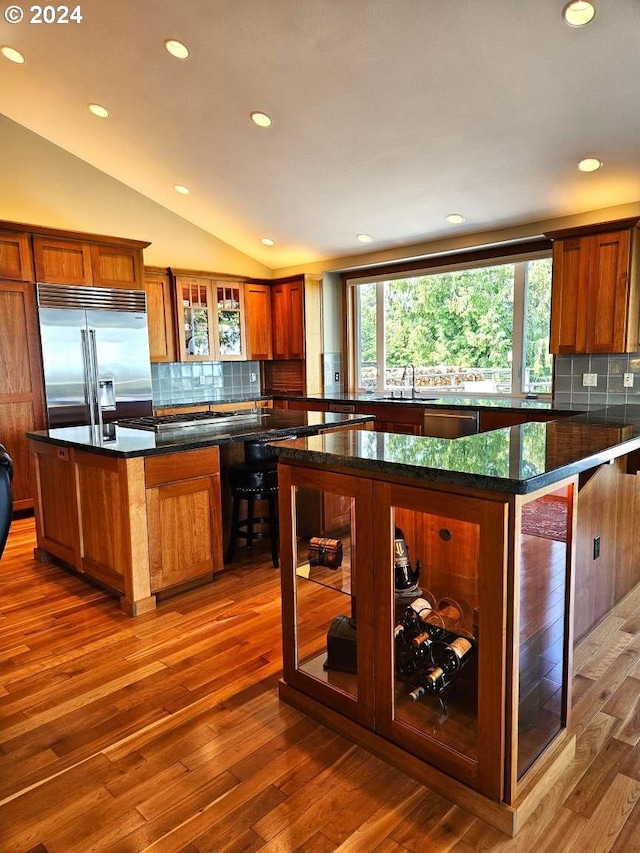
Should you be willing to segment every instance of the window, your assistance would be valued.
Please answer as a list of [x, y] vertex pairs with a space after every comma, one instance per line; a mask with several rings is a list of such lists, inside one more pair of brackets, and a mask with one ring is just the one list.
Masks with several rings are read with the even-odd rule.
[[420, 392], [484, 395], [551, 394], [552, 358], [549, 352], [551, 277], [551, 257], [536, 256], [507, 261], [482, 262], [474, 266], [443, 267], [420, 274], [352, 280], [352, 356], [358, 390], [392, 391], [413, 384]]

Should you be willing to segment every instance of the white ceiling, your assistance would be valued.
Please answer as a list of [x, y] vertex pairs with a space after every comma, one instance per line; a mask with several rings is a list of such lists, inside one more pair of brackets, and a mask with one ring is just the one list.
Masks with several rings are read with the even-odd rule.
[[[22, 24], [0, 24], [0, 42], [19, 49], [27, 60], [21, 67], [0, 58], [0, 111], [13, 119], [273, 269], [451, 235], [563, 216], [640, 200], [640, 0], [596, 0], [597, 16], [590, 26], [574, 30], [561, 21], [561, 0], [300, 0], [83, 0], [81, 24], [28, 24], [28, 2]], [[186, 42], [192, 55], [182, 63], [167, 54], [162, 43], [169, 37]], [[605, 168], [591, 175], [577, 172], [576, 162], [587, 155], [601, 158]], [[260, 130], [248, 120], [251, 110], [263, 110], [274, 118], [271, 129]], [[89, 102], [103, 103], [112, 113], [108, 120], [97, 119], [86, 110]], [[453, 212], [465, 215], [464, 226], [448, 226], [443, 217]], [[357, 232], [371, 233], [375, 241], [365, 247], [354, 239]], [[175, 182], [192, 188], [187, 198], [172, 190]], [[264, 235], [277, 241], [270, 250], [259, 243]]]

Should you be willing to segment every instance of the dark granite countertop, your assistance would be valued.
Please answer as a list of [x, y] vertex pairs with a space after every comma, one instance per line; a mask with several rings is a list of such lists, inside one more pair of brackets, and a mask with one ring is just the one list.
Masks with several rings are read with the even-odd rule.
[[189, 408], [199, 408], [203, 410], [222, 405], [244, 403], [252, 403], [260, 401], [268, 401], [273, 399], [273, 395], [267, 394], [256, 394], [246, 395], [236, 394], [218, 397], [200, 401], [188, 400], [176, 402], [154, 402], [154, 410]]
[[446, 439], [356, 430], [316, 436], [275, 445], [280, 458], [319, 464], [326, 470], [337, 467], [352, 468], [355, 472], [384, 474], [431, 482], [517, 494], [527, 494], [640, 448], [640, 405], [602, 408], [596, 412], [572, 416], [551, 422], [529, 422], [522, 425], [454, 439]]
[[[521, 411], [538, 411], [562, 414], [585, 411], [586, 405], [577, 406], [567, 403], [558, 403], [549, 398], [495, 397], [479, 397], [446, 395], [438, 396], [436, 388], [431, 391], [420, 392], [415, 398], [407, 397], [392, 397], [391, 392], [382, 393], [354, 392], [337, 392], [303, 395], [299, 393], [273, 394], [272, 399], [282, 399], [345, 404], [355, 404], [362, 411], [362, 404], [390, 404], [396, 406], [419, 406], [425, 408], [453, 408], [494, 409]], [[410, 393], [410, 389], [402, 389], [406, 392]], [[601, 403], [597, 408], [603, 408]]]
[[236, 423], [178, 428], [160, 433], [137, 429], [115, 426], [113, 438], [102, 439], [98, 428], [78, 426], [26, 433], [29, 438], [65, 447], [72, 447], [93, 452], [121, 457], [148, 456], [190, 450], [227, 443], [269, 439], [278, 440], [292, 436], [312, 435], [323, 429], [336, 429], [356, 423], [363, 424], [374, 419], [370, 416], [348, 414], [262, 409], [253, 414], [243, 413], [243, 417]]

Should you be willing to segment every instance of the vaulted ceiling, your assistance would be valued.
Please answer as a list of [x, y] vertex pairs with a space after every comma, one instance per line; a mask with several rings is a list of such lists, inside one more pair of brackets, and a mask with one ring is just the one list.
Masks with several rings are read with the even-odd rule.
[[[21, 24], [1, 24], [0, 41], [17, 49], [26, 57], [23, 66], [0, 59], [0, 112], [272, 268], [438, 238], [450, 234], [552, 218], [640, 200], [640, 1], [596, 0], [596, 18], [586, 28], [570, 28], [561, 20], [562, 0], [484, 0], [84, 0], [81, 23], [29, 24], [28, 4]], [[174, 59], [162, 46], [167, 38], [180, 39], [191, 51], [187, 60]], [[577, 170], [577, 161], [590, 155], [603, 160], [603, 169], [589, 175]], [[254, 109], [270, 114], [272, 127], [260, 130], [248, 118]], [[89, 103], [103, 104], [111, 112], [108, 119], [95, 118], [86, 108]], [[460, 213], [466, 220], [456, 227], [444, 221], [447, 214]], [[360, 232], [373, 236], [367, 247], [355, 239]], [[190, 187], [187, 197], [174, 192], [174, 184]], [[276, 241], [270, 249], [260, 244], [263, 236]]]

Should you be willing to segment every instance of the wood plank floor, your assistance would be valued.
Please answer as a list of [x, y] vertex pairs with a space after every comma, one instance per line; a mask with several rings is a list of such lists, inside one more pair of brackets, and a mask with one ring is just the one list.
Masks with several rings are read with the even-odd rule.
[[277, 700], [276, 687], [281, 661], [279, 578], [266, 553], [259, 565], [239, 562], [212, 584], [161, 602], [157, 611], [134, 620], [120, 614], [117, 601], [53, 565], [42, 565], [32, 560], [33, 520], [16, 520], [0, 567], [1, 703], [0, 758], [0, 850], [15, 853], [83, 853], [102, 850], [202, 853], [209, 851], [275, 851], [395, 853], [406, 851], [604, 853], [640, 852], [640, 591], [624, 602], [576, 650], [574, 726], [579, 743], [568, 781], [555, 786], [519, 835], [513, 840]]

